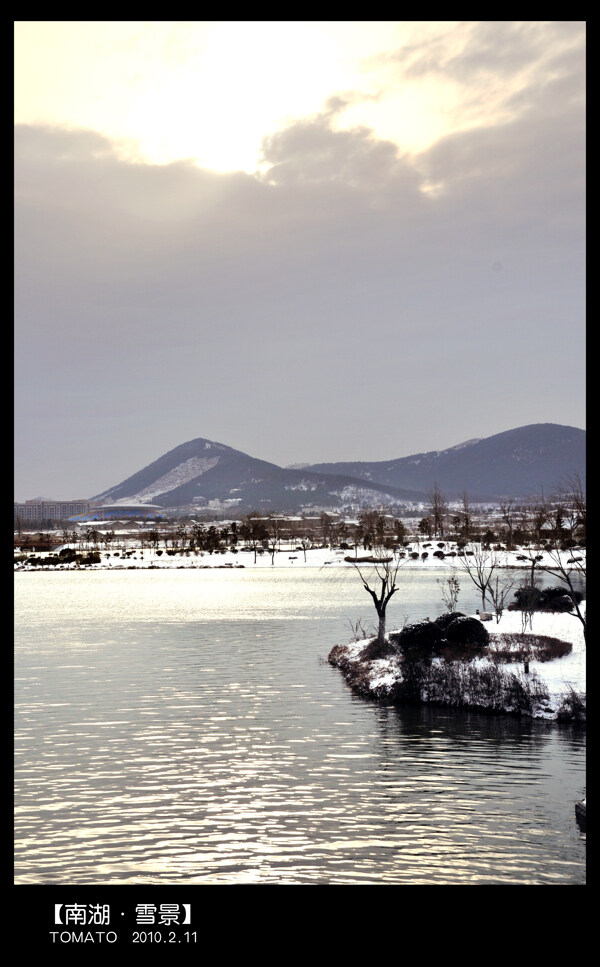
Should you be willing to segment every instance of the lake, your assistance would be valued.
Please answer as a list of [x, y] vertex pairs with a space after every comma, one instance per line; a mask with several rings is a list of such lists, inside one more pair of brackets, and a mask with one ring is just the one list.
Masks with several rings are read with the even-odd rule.
[[[584, 884], [586, 839], [576, 824], [573, 804], [585, 794], [585, 731], [567, 726], [426, 707], [386, 708], [355, 697], [326, 659], [333, 645], [350, 640], [349, 622], [375, 623], [372, 603], [351, 569], [264, 569], [41, 572], [15, 574], [15, 880], [16, 884]], [[389, 609], [389, 627], [444, 612], [437, 573], [415, 570], [405, 575]], [[458, 609], [470, 613], [480, 606], [479, 595], [462, 580]]]

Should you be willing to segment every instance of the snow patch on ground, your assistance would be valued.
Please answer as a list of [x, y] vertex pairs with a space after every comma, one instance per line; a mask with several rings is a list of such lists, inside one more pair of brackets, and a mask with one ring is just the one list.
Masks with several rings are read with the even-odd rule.
[[291, 491], [313, 491], [317, 489], [317, 484], [311, 481], [307, 481], [303, 479], [298, 484], [290, 485], [286, 485], [284, 489]]

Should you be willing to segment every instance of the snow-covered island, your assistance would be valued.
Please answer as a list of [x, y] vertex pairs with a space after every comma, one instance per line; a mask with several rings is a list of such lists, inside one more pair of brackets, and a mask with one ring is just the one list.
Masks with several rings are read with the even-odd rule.
[[[425, 702], [486, 712], [504, 712], [548, 720], [585, 722], [586, 688], [586, 650], [582, 623], [571, 613], [533, 612], [530, 630], [523, 634], [521, 611], [504, 611], [499, 620], [494, 617], [482, 623], [489, 635], [489, 643], [469, 659], [441, 654], [424, 655], [423, 649], [412, 655], [401, 649], [401, 631], [389, 633], [387, 653], [379, 658], [375, 637], [333, 647], [328, 662], [340, 669], [349, 685], [357, 694], [389, 705], [407, 702]], [[565, 652], [559, 657], [546, 657], [559, 652]], [[470, 616], [475, 621], [480, 621], [479, 616]], [[585, 601], [580, 606], [585, 614]]]

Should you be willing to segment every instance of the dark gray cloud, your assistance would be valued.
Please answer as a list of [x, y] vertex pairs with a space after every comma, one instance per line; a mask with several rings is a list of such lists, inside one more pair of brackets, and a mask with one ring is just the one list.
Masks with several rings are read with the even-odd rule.
[[[204, 435], [273, 462], [392, 458], [533, 422], [583, 424], [584, 288], [584, 122], [577, 59], [566, 52], [554, 77], [531, 91], [512, 121], [447, 137], [412, 161], [364, 127], [338, 131], [336, 123], [347, 97], [331, 100], [318, 115], [293, 122], [264, 139], [262, 176], [210, 173], [186, 161], [158, 167], [123, 161], [108, 140], [90, 131], [20, 126], [15, 134], [16, 496], [84, 496], [104, 490], [185, 440]], [[512, 47], [506, 30], [500, 61]]]
[[284, 186], [327, 185], [329, 191], [336, 187], [374, 190], [393, 184], [396, 192], [403, 189], [414, 198], [419, 181], [413, 168], [399, 156], [398, 148], [390, 142], [378, 139], [368, 127], [360, 126], [347, 130], [333, 129], [336, 119], [350, 102], [349, 98], [337, 97], [330, 100], [322, 113], [310, 118], [302, 119], [266, 137], [263, 144], [261, 161], [268, 166], [267, 183]]

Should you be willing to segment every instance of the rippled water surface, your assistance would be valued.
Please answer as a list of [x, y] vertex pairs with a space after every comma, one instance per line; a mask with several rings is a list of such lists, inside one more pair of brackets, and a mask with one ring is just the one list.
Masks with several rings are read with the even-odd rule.
[[[16, 883], [168, 884], [283, 883], [319, 884], [520, 883], [585, 883], [585, 838], [576, 824], [573, 804], [585, 794], [585, 733], [572, 728], [428, 708], [386, 708], [357, 699], [325, 659], [333, 644], [349, 640], [348, 620], [372, 623], [367, 596], [351, 572], [265, 568], [257, 570], [188, 570], [16, 574]], [[414, 571], [392, 603], [389, 626], [444, 611], [434, 574]], [[477, 597], [463, 588], [458, 607], [469, 612], [478, 606]]]

